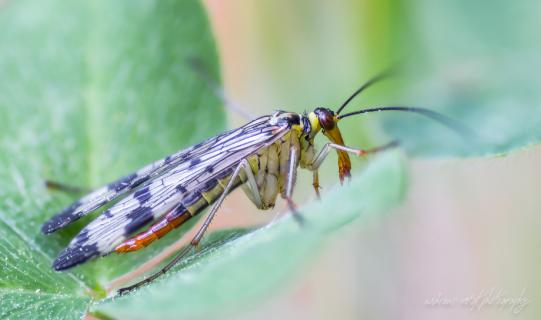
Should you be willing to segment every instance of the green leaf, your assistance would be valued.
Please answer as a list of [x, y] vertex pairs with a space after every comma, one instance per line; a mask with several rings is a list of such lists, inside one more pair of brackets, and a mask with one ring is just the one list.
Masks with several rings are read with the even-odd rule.
[[45, 190], [44, 179], [51, 179], [85, 187], [98, 187], [155, 160], [224, 130], [224, 112], [219, 108], [221, 103], [188, 65], [187, 59], [198, 58], [218, 77], [218, 65], [214, 41], [203, 9], [199, 1], [88, 1], [68, 2], [53, 0], [36, 2], [23, 0], [1, 3], [0, 20], [0, 64], [0, 259], [3, 263], [0, 278], [1, 318], [81, 318], [92, 299], [103, 295], [103, 287], [109, 280], [130, 270], [174, 240], [181, 230], [144, 252], [122, 256], [113, 256], [88, 263], [69, 272], [57, 273], [51, 270], [52, 260], [80, 228], [84, 221], [53, 235], [45, 236], [40, 233], [40, 225], [75, 198]]
[[303, 265], [310, 263], [311, 258], [323, 245], [325, 240], [340, 227], [354, 219], [383, 211], [393, 206], [402, 199], [405, 189], [406, 181], [402, 159], [398, 153], [392, 152], [373, 160], [363, 173], [355, 176], [350, 183], [342, 187], [337, 187], [326, 195], [322, 201], [315, 201], [300, 209], [308, 223], [302, 228], [289, 216], [253, 232], [240, 237], [202, 255], [194, 256], [195, 261], [186, 266], [179, 266], [151, 285], [141, 288], [132, 294], [124, 297], [115, 297], [97, 305], [95, 309], [118, 318], [168, 318], [213, 317], [222, 316], [260, 298], [266, 293], [276, 289], [300, 271]]
[[90, 301], [90, 297], [84, 294], [85, 283], [72, 275], [53, 272], [51, 268], [51, 258], [42, 251], [34, 240], [23, 234], [21, 230], [8, 222], [5, 212], [1, 212], [0, 233], [0, 258], [2, 262], [2, 270], [0, 278], [0, 315], [1, 319], [12, 318], [28, 319], [42, 317], [46, 315], [52, 318], [63, 317], [76, 319], [81, 317]]

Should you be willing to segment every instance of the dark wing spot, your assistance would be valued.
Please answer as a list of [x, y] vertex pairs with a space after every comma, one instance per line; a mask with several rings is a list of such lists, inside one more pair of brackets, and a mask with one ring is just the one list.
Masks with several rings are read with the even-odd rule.
[[148, 175], [144, 176], [143, 176], [138, 179], [137, 179], [130, 184], [130, 189], [133, 189], [145, 182], [149, 180], [150, 176]]
[[116, 181], [108, 185], [108, 189], [111, 190], [118, 192], [129, 186], [133, 180], [137, 177], [137, 173], [133, 173], [129, 175], [124, 177], [123, 177]]
[[83, 229], [75, 238], [75, 240], [77, 244], [81, 244], [86, 243], [89, 239], [89, 230], [87, 229]]
[[145, 215], [150, 213], [151, 214], [152, 209], [149, 207], [148, 207], [141, 206], [136, 208], [130, 212], [126, 214], [126, 218], [129, 219], [133, 220], [137, 219], [140, 215]]
[[179, 204], [174, 210], [166, 215], [166, 219], [169, 221], [175, 220], [177, 218], [184, 214], [190, 214], [185, 207], [181, 204]]
[[186, 193], [187, 191], [187, 189], [182, 185], [177, 185], [176, 188], [177, 191], [181, 193]]
[[151, 193], [148, 186], [139, 190], [134, 193], [134, 197], [142, 204], [146, 203], [151, 197]]
[[62, 228], [81, 217], [81, 212], [73, 213], [81, 204], [78, 200], [68, 207], [63, 210], [59, 213], [44, 223], [41, 228], [41, 232], [44, 234], [48, 234], [53, 232], [61, 228]]
[[208, 192], [212, 190], [218, 184], [218, 180], [216, 179], [212, 179], [208, 181], [204, 184], [204, 185], [200, 190], [200, 192]]
[[152, 208], [147, 207], [140, 207], [130, 212], [127, 216], [132, 220], [126, 225], [125, 230], [126, 235], [130, 234], [137, 230], [149, 222], [153, 220]]
[[191, 168], [196, 165], [200, 163], [201, 161], [201, 159], [199, 158], [195, 158], [191, 160], [190, 163], [190, 168]]
[[209, 173], [213, 173], [214, 171], [214, 167], [211, 165], [210, 165], [206, 167], [205, 170], [205, 171]]
[[202, 143], [199, 143], [193, 146], [193, 149], [196, 149], [201, 147], [204, 143], [205, 142], [200, 142]]
[[93, 244], [73, 247], [65, 248], [58, 256], [53, 263], [53, 268], [57, 271], [64, 270], [85, 262], [91, 258], [100, 255], [96, 243]]
[[182, 154], [178, 157], [183, 160], [187, 158], [189, 156], [190, 152], [186, 152]]
[[183, 200], [182, 198], [182, 204], [186, 207], [188, 207], [192, 205], [198, 201], [202, 196], [201, 196], [200, 192], [196, 191], [192, 193], [187, 195]]

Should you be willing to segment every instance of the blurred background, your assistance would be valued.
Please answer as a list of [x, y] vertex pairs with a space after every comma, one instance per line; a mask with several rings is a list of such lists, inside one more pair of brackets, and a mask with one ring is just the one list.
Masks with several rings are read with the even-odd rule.
[[[342, 130], [349, 145], [368, 148], [400, 137], [408, 156], [410, 186], [405, 202], [392, 212], [348, 225], [337, 234], [288, 286], [262, 304], [248, 308], [242, 318], [362, 319], [535, 319], [540, 317], [541, 283], [539, 273], [541, 239], [539, 232], [541, 201], [537, 193], [541, 188], [541, 148], [533, 146], [540, 138], [541, 113], [539, 93], [541, 58], [541, 3], [534, 1], [513, 2], [507, 1], [359, 1], [205, 0], [218, 44], [225, 90], [231, 97], [254, 114], [265, 114], [277, 109], [304, 111], [320, 106], [335, 108], [365, 80], [384, 69], [397, 65], [406, 70], [398, 77], [371, 89], [353, 103], [350, 108], [397, 104], [428, 107], [457, 118], [478, 131], [482, 143], [472, 149], [446, 130], [412, 115], [373, 115], [343, 123]], [[260, 212], [240, 193], [236, 191], [223, 207], [227, 214], [218, 217], [217, 228], [269, 222], [286, 209], [280, 205], [272, 212]], [[308, 175], [301, 175], [295, 197], [300, 203], [314, 200]], [[324, 188], [338, 183], [335, 158], [325, 162], [322, 184]], [[231, 112], [229, 124], [235, 127], [245, 120]], [[357, 160], [352, 164], [359, 171], [366, 161]], [[510, 152], [506, 157], [488, 156]]]

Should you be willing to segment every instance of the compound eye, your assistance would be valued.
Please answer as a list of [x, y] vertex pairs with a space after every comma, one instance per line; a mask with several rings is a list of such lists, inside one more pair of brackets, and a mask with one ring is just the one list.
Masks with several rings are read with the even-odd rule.
[[327, 131], [334, 129], [335, 125], [334, 117], [334, 113], [332, 110], [324, 108], [318, 108], [314, 111], [318, 117], [319, 122], [322, 128]]

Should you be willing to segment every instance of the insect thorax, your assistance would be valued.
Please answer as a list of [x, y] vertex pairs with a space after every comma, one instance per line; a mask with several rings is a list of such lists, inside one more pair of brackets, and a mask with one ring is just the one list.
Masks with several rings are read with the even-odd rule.
[[[261, 149], [256, 155], [252, 156], [248, 159], [255, 177], [262, 204], [261, 209], [268, 209], [274, 207], [278, 193], [285, 197], [287, 178], [289, 172], [291, 148], [295, 149], [296, 162], [302, 169], [312, 163], [315, 154], [314, 145], [314, 139], [305, 134], [298, 128], [292, 128], [292, 130], [272, 144]], [[257, 205], [248, 192], [247, 193], [250, 199]]]

